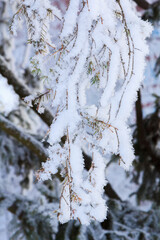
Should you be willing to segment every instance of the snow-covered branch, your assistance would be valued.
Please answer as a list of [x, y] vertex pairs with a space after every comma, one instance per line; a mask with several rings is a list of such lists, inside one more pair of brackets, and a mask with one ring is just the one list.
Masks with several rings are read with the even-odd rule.
[[[53, 217], [51, 220], [50, 215], [51, 209], [53, 209], [53, 203], [48, 203], [47, 206], [43, 203], [42, 199], [38, 199], [38, 197], [35, 197], [32, 201], [30, 198], [26, 198], [26, 196], [22, 196], [21, 194], [12, 194], [6, 191], [4, 192], [0, 187], [0, 207], [2, 206], [6, 209], [12, 214], [16, 216], [16, 218], [14, 218], [15, 226], [14, 233], [11, 234], [13, 234], [13, 238], [17, 237], [17, 235], [25, 238], [25, 237], [31, 230], [31, 235], [34, 239], [38, 239], [40, 237], [39, 236], [43, 239], [52, 239], [53, 234], [55, 234], [57, 225], [50, 224], [54, 221], [55, 224]], [[16, 234], [18, 233], [15, 231], [17, 231], [16, 227], [21, 228], [20, 235]], [[16, 225], [17, 222], [15, 220], [17, 217], [18, 224]], [[40, 235], [38, 234], [40, 230], [41, 234]], [[57, 201], [56, 197], [54, 201]], [[38, 207], [41, 206], [41, 208]], [[19, 229], [18, 232], [19, 234]]]
[[[12, 85], [15, 91], [19, 96], [22, 99], [30, 95], [31, 95], [30, 89], [24, 84], [24, 79], [22, 79], [22, 80], [17, 77], [8, 66], [7, 62], [5, 60], [1, 55], [0, 57], [0, 74], [8, 80], [8, 84]], [[48, 125], [50, 126], [53, 120], [53, 117], [50, 111], [46, 108], [44, 112], [45, 113], [40, 114], [37, 110], [37, 106], [35, 105], [33, 105], [33, 110], [34, 110], [36, 114], [38, 114], [43, 121]]]
[[[106, 183], [105, 174], [105, 168], [107, 161], [106, 155], [113, 154], [119, 155], [119, 162], [125, 169], [129, 169], [134, 159], [134, 154], [132, 145], [131, 132], [128, 125], [128, 120], [130, 116], [137, 96], [137, 92], [141, 86], [145, 64], [145, 57], [148, 52], [148, 48], [145, 40], [150, 34], [152, 30], [151, 26], [137, 17], [129, 0], [111, 0], [107, 1], [101, 0], [70, 0], [68, 8], [64, 17], [63, 26], [58, 47], [50, 43], [46, 45], [46, 39], [40, 40], [42, 27], [36, 23], [34, 31], [28, 24], [28, 29], [34, 39], [31, 42], [35, 48], [35, 55], [31, 61], [34, 73], [39, 75], [41, 79], [45, 80], [45, 85], [52, 95], [49, 102], [54, 114], [54, 119], [51, 125], [48, 140], [50, 146], [48, 150], [49, 154], [49, 160], [43, 164], [43, 170], [39, 177], [43, 180], [51, 179], [51, 175], [56, 174], [60, 168], [64, 179], [61, 194], [59, 208], [57, 211], [57, 216], [62, 223], [66, 222], [72, 219], [77, 219], [84, 224], [89, 224], [91, 220], [103, 221], [106, 216], [107, 207], [103, 198], [103, 189]], [[28, 23], [35, 24], [32, 18], [33, 8], [36, 13], [33, 18], [37, 18], [35, 22], [41, 17], [45, 22], [47, 8], [40, 0], [40, 6], [36, 0], [34, 2], [25, 0], [25, 11], [20, 8], [17, 14], [21, 13], [25, 18]], [[88, 148], [88, 152], [92, 157], [92, 165], [88, 172], [84, 169], [84, 160], [82, 152], [84, 148]], [[64, 144], [60, 144], [61, 139], [65, 134], [66, 140]], [[49, 18], [47, 18], [47, 26], [49, 26]], [[48, 30], [47, 38], [51, 37]], [[12, 29], [14, 29], [14, 18], [13, 20]]]
[[23, 144], [25, 146], [32, 152], [36, 154], [39, 158], [41, 162], [46, 161], [48, 154], [46, 150], [40, 142], [38, 141], [33, 137], [26, 133], [22, 130], [17, 127], [7, 119], [0, 114], [0, 129], [1, 129], [7, 133], [9, 135], [13, 137]]

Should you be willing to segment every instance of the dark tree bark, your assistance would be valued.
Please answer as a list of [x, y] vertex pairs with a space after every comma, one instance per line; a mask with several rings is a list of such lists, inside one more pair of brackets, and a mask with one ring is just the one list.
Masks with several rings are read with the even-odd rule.
[[145, 128], [144, 127], [144, 122], [142, 112], [142, 110], [141, 95], [139, 90], [138, 94], [138, 98], [136, 104], [136, 112], [137, 122], [138, 140], [139, 144], [142, 151], [146, 151], [147, 155], [151, 157], [151, 161], [154, 165], [160, 172], [160, 151], [153, 146], [154, 145], [150, 143], [147, 138], [147, 133]]
[[150, 5], [147, 1], [143, 0], [132, 0], [137, 3], [137, 5], [143, 9], [147, 10], [150, 6]]

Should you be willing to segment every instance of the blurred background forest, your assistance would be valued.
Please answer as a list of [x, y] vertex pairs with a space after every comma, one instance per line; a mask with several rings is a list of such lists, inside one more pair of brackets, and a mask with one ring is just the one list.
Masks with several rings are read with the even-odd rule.
[[[59, 188], [62, 180], [53, 175], [53, 181], [37, 182], [35, 171], [41, 168], [41, 164], [47, 157], [46, 149], [47, 142], [41, 142], [47, 132], [53, 118], [49, 110], [45, 110], [45, 113], [40, 115], [36, 110], [37, 106], [30, 108], [24, 103], [23, 98], [31, 94], [44, 91], [42, 84], [39, 78], [34, 76], [30, 69], [29, 60], [33, 53], [32, 47], [27, 43], [27, 32], [23, 22], [19, 27], [17, 37], [10, 36], [9, 29], [11, 19], [17, 8], [16, 1], [0, 0], [0, 240], [54, 240], [147, 240], [160, 240], [160, 1], [154, 0], [133, 0], [135, 9], [140, 17], [151, 22], [154, 28], [152, 35], [148, 40], [150, 52], [146, 59], [146, 63], [145, 79], [143, 85], [138, 93], [138, 98], [130, 122], [133, 134], [133, 141], [136, 157], [130, 172], [126, 172], [120, 167], [116, 156], [111, 156], [106, 167], [106, 177], [109, 183], [105, 188], [105, 198], [109, 209], [107, 219], [102, 223], [94, 222], [89, 226], [81, 226], [79, 222], [73, 221], [63, 225], [59, 224], [55, 213], [53, 212], [58, 208], [59, 200]], [[61, 28], [61, 24], [57, 19], [51, 28], [54, 33], [53, 42], [58, 42], [58, 37]], [[52, 0], [53, 4], [57, 6], [64, 14], [67, 8], [68, 0]], [[89, 170], [91, 163], [91, 158], [84, 151], [85, 169]]]

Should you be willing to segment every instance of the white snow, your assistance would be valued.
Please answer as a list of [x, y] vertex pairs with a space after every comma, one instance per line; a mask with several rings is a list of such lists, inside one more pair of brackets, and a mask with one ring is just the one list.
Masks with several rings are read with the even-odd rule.
[[5, 114], [6, 115], [7, 115], [12, 111], [17, 109], [19, 104], [19, 98], [18, 96], [14, 91], [12, 86], [8, 85], [7, 80], [1, 76], [0, 77], [0, 112]]

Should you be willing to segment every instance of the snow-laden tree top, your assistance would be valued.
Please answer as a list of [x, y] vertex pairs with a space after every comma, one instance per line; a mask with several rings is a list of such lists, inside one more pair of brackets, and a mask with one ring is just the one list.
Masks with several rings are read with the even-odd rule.
[[[134, 158], [134, 154], [131, 141], [131, 134], [128, 126], [127, 121], [132, 111], [136, 98], [137, 93], [143, 79], [143, 75], [145, 64], [145, 56], [148, 52], [148, 48], [145, 40], [150, 34], [152, 30], [151, 26], [137, 17], [132, 7], [131, 1], [127, 0], [70, 0], [68, 8], [63, 20], [63, 25], [58, 48], [51, 41], [54, 32], [49, 31], [50, 23], [55, 15], [61, 22], [61, 17], [58, 10], [51, 5], [50, 1], [36, 0], [22, 0], [18, 11], [14, 17], [11, 29], [14, 33], [18, 16], [23, 15], [25, 16], [30, 37], [29, 41], [35, 48], [35, 55], [31, 61], [34, 73], [39, 75], [45, 81], [45, 85], [48, 89], [46, 93], [35, 99], [38, 103], [38, 109], [42, 112], [43, 99], [50, 94], [50, 99], [49, 101], [54, 113], [54, 119], [49, 131], [49, 158], [47, 162], [43, 164], [43, 168], [38, 172], [38, 177], [44, 180], [49, 179], [61, 169], [61, 174], [64, 178], [61, 194], [59, 208], [57, 211], [58, 219], [63, 223], [73, 219], [77, 219], [83, 224], [89, 224], [91, 220], [103, 221], [106, 217], [107, 208], [103, 196], [103, 188], [106, 183], [105, 176], [105, 165], [107, 161], [106, 156], [111, 153], [119, 156], [119, 163], [128, 170]], [[82, 151], [86, 147], [92, 157], [92, 164], [88, 173], [84, 168], [84, 162]], [[34, 101], [32, 96], [25, 101]], [[62, 142], [63, 135], [65, 140]]]

